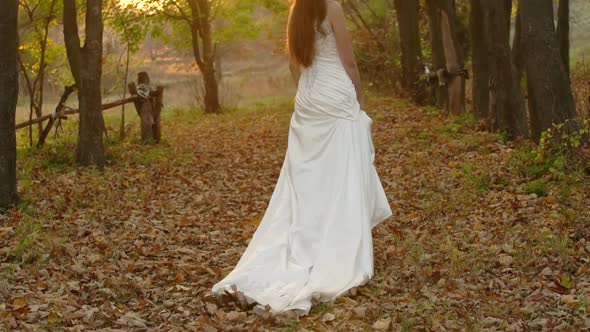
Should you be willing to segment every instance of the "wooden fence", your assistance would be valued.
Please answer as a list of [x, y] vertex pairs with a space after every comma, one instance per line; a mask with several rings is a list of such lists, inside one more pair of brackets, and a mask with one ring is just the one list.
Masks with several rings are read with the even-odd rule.
[[[164, 88], [160, 86], [153, 88], [150, 84], [149, 75], [145, 72], [138, 73], [138, 85], [133, 82], [127, 85], [131, 96], [127, 98], [114, 101], [102, 105], [101, 110], [103, 111], [115, 108], [130, 103], [134, 104], [137, 113], [141, 120], [141, 134], [143, 143], [151, 141], [159, 142], [161, 138], [161, 113], [163, 106], [163, 98]], [[26, 128], [38, 123], [42, 123], [48, 121], [40, 135], [37, 145], [39, 148], [44, 144], [48, 135], [56, 122], [60, 120], [67, 119], [67, 116], [80, 113], [80, 109], [73, 109], [66, 106], [67, 99], [76, 89], [76, 85], [72, 86], [67, 86], [54, 112], [54, 113], [21, 123], [16, 125], [16, 130]]]

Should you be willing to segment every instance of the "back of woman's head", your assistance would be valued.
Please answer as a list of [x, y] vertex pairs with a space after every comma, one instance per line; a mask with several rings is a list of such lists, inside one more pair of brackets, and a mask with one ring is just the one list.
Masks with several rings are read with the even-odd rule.
[[315, 35], [316, 31], [321, 31], [321, 25], [327, 14], [326, 0], [293, 0], [293, 7], [290, 21], [288, 29], [288, 48], [289, 52], [299, 63], [305, 67], [309, 67], [312, 63], [315, 55]]

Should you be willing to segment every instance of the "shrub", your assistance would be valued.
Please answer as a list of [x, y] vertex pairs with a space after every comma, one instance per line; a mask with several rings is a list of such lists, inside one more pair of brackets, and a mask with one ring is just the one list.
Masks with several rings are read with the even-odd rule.
[[567, 122], [562, 124], [555, 125], [542, 134], [539, 146], [537, 151], [539, 161], [550, 162], [552, 170], [560, 172], [583, 171], [590, 172], [590, 147], [589, 143], [590, 127], [590, 119], [580, 121], [580, 124], [573, 125]]

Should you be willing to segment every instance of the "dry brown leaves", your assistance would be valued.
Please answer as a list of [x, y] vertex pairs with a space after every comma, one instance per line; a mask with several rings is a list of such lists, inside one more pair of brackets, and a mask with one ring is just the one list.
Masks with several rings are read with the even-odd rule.
[[[379, 98], [372, 103], [378, 169], [396, 215], [375, 230], [375, 277], [368, 285], [352, 290], [334, 302], [315, 305], [310, 316], [299, 318], [292, 314], [275, 315], [248, 306], [238, 297], [212, 298], [209, 288], [235, 265], [257, 225], [271, 195], [284, 156], [290, 112], [290, 107], [209, 117], [169, 116], [164, 123], [166, 143], [161, 147], [122, 143], [109, 148], [114, 161], [102, 172], [72, 167], [30, 166], [30, 184], [22, 189], [29, 207], [0, 218], [0, 323], [6, 330], [80, 330], [255, 331], [345, 331], [568, 330], [582, 330], [590, 325], [587, 314], [590, 301], [589, 235], [580, 231], [588, 226], [588, 183], [573, 184], [574, 192], [567, 202], [523, 192], [524, 179], [509, 162], [518, 147], [504, 144], [495, 136], [475, 131], [473, 126], [455, 122], [393, 99]], [[575, 211], [575, 218], [568, 218], [564, 211]]]

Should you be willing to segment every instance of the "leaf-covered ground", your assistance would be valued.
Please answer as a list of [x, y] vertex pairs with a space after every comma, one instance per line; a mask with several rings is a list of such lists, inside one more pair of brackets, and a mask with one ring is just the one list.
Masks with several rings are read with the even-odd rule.
[[109, 165], [104, 171], [77, 168], [72, 164], [74, 135], [41, 151], [22, 150], [19, 163], [23, 205], [0, 216], [0, 330], [80, 330], [253, 331], [387, 331], [495, 331], [588, 330], [590, 303], [590, 179], [581, 173], [565, 174], [534, 160], [527, 143], [505, 143], [501, 136], [477, 131], [477, 124], [468, 117], [450, 118], [428, 108], [422, 109], [394, 99], [375, 97], [370, 105], [379, 172], [395, 215], [374, 230], [375, 277], [365, 286], [354, 289], [332, 303], [316, 304], [307, 318], [241, 309], [238, 299], [210, 297], [210, 287], [232, 269], [239, 258], [265, 210], [284, 157], [291, 104], [258, 107], [216, 117], [169, 111], [164, 120], [164, 144], [143, 146], [132, 140], [108, 143]]

